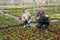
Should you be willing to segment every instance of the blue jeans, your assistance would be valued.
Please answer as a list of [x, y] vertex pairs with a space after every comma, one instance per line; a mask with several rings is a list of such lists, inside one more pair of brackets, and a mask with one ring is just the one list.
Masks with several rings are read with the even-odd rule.
[[28, 23], [28, 21], [26, 19], [24, 22], [24, 25], [27, 25]]
[[28, 25], [32, 22], [29, 20], [25, 20], [24, 23], [24, 25]]
[[50, 21], [51, 20], [42, 20], [37, 22], [37, 27], [40, 28], [41, 28], [44, 23], [46, 25], [45, 29], [49, 29], [48, 28]]

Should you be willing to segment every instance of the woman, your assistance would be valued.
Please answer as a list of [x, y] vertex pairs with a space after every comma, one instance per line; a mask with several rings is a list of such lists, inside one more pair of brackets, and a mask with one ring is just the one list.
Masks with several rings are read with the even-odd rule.
[[24, 20], [24, 27], [28, 26], [30, 23], [30, 16], [31, 16], [29, 11], [26, 9], [24, 9], [23, 11], [22, 18], [23, 22]]

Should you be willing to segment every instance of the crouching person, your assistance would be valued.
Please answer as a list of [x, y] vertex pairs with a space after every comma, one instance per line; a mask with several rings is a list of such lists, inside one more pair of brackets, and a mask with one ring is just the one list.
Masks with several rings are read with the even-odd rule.
[[42, 25], [45, 24], [45, 26], [46, 24], [45, 29], [48, 29], [49, 23], [50, 21], [48, 15], [46, 15], [44, 11], [44, 7], [42, 6], [41, 6], [39, 11], [37, 12], [36, 16], [37, 22], [37, 26], [38, 28], [42, 28]]
[[23, 11], [22, 18], [23, 22], [24, 20], [24, 27], [28, 26], [30, 23], [31, 22], [30, 17], [31, 16], [29, 11], [26, 9], [24, 9]]

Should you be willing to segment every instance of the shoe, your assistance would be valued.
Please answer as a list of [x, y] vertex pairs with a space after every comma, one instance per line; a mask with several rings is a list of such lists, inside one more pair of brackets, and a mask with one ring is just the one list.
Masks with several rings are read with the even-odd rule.
[[46, 31], [47, 32], [48, 32], [47, 28]]
[[25, 27], [26, 27], [26, 25], [22, 26]]

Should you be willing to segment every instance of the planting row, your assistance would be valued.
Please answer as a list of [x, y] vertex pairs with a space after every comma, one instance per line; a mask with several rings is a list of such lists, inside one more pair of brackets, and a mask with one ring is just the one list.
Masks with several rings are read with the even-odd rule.
[[[28, 28], [27, 26], [27, 28], [23, 28], [23, 26], [13, 27], [9, 27], [11, 28], [4, 29], [0, 31], [0, 39], [2, 40], [6, 39], [4, 40], [9, 40], [7, 39], [12, 40], [44, 40], [48, 39], [51, 40], [55, 40], [59, 39], [60, 37], [60, 22], [55, 22], [57, 23], [50, 23], [49, 29], [47, 33], [46, 32], [45, 30], [41, 30], [36, 27], [32, 27]], [[56, 39], [56, 38], [57, 38], [58, 39]]]
[[[4, 12], [12, 15], [17, 16], [20, 18], [21, 18], [23, 11], [23, 9], [17, 9], [19, 10], [15, 9], [16, 10], [11, 9], [13, 10], [8, 10]], [[60, 20], [60, 14], [57, 14], [55, 11], [51, 10], [47, 11], [46, 9], [46, 12], [52, 20], [54, 18], [59, 18]], [[29, 10], [33, 16], [34, 15], [36, 14], [36, 11], [33, 10], [35, 9], [30, 9], [32, 10]], [[52, 13], [52, 11], [53, 11], [53, 12]]]

